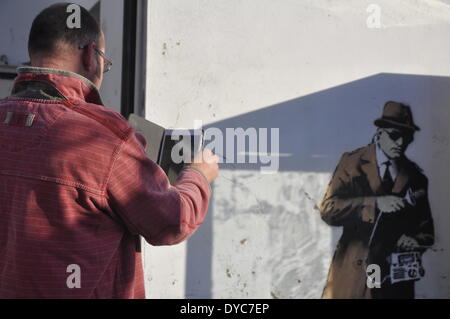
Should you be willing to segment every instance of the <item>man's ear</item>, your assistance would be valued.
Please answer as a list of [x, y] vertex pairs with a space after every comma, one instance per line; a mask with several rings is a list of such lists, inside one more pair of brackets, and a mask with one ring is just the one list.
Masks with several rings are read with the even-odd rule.
[[95, 44], [94, 42], [90, 42], [82, 51], [82, 63], [84, 68], [87, 72], [91, 72], [92, 70], [96, 68], [95, 61]]

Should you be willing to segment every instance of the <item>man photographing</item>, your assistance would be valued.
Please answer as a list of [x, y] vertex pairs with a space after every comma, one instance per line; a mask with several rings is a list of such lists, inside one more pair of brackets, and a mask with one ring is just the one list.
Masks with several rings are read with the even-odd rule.
[[[414, 280], [392, 281], [391, 267], [393, 253], [415, 251], [422, 252], [434, 243], [434, 227], [427, 195], [428, 181], [420, 168], [405, 156], [405, 151], [413, 140], [414, 133], [420, 129], [414, 124], [411, 109], [406, 105], [391, 101], [385, 104], [382, 117], [374, 121], [377, 128], [373, 143], [343, 155], [336, 169], [320, 207], [322, 219], [330, 225], [343, 227], [343, 232], [336, 249], [323, 294], [323, 298], [414, 298]], [[370, 289], [366, 284], [366, 270], [369, 265], [380, 266], [382, 282], [380, 287]]]
[[121, 115], [103, 106], [98, 90], [102, 83], [103, 75], [112, 65], [105, 52], [105, 40], [96, 20], [81, 6], [81, 28], [68, 28], [67, 23], [69, 2], [51, 6], [40, 13], [33, 22], [29, 38], [30, 67], [20, 68], [10, 97], [0, 100], [0, 217], [2, 221], [0, 235], [0, 298], [144, 298], [144, 283], [139, 241], [139, 235], [152, 245], [173, 245], [185, 240], [201, 225], [207, 212], [211, 191], [210, 185], [218, 176], [218, 157], [206, 150], [189, 166], [182, 171], [175, 186], [171, 186], [163, 170], [145, 156], [146, 142], [142, 135], [136, 133]]

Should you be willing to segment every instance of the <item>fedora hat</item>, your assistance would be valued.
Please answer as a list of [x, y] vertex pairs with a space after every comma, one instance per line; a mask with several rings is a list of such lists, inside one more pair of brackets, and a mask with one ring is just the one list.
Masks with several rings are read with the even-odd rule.
[[375, 120], [374, 123], [377, 126], [383, 128], [392, 128], [405, 129], [409, 130], [416, 131], [420, 130], [420, 128], [414, 124], [413, 119], [412, 113], [410, 107], [401, 103], [389, 101], [384, 106], [382, 117]]

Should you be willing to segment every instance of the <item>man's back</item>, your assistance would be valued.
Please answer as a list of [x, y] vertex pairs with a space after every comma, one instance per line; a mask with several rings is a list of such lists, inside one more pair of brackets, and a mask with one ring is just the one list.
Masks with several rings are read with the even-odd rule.
[[16, 82], [12, 97], [0, 101], [0, 220], [0, 298], [144, 298], [143, 278], [138, 235], [143, 235], [149, 243], [160, 245], [177, 243], [190, 235], [202, 221], [206, 212], [210, 191], [208, 183], [199, 173], [189, 169], [185, 171], [184, 192], [170, 186], [162, 170], [145, 157], [144, 146], [122, 116], [102, 106], [98, 94], [87, 81], [60, 71], [30, 68], [22, 71]]

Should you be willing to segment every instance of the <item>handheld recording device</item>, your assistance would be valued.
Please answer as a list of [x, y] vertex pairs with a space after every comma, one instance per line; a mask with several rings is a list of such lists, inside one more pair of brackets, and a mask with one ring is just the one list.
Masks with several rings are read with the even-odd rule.
[[203, 130], [195, 130], [191, 129], [187, 130], [183, 129], [184, 130], [166, 130], [163, 137], [159, 154], [158, 160], [157, 162], [166, 173], [172, 185], [175, 183], [178, 176], [185, 164], [193, 163], [192, 162], [194, 158], [203, 148], [203, 137], [204, 133]]
[[130, 114], [129, 122], [132, 127], [146, 138], [147, 142], [146, 154], [149, 158], [160, 166], [164, 170], [168, 177], [171, 184], [174, 185], [178, 176], [185, 164], [190, 163], [196, 155], [203, 149], [204, 139], [204, 133], [202, 129], [167, 129], [163, 127], [134, 114]]
[[415, 252], [393, 253], [389, 256], [390, 262], [390, 277], [391, 283], [395, 283], [403, 281], [418, 280], [425, 276], [425, 271], [422, 265], [421, 256], [421, 252], [413, 251]]
[[[387, 258], [390, 265], [390, 273], [386, 277], [390, 279], [391, 283], [402, 282], [400, 281], [418, 280], [425, 276], [425, 271], [422, 265], [422, 258], [421, 260], [422, 253], [418, 251], [413, 251], [409, 252], [397, 252], [393, 253]], [[407, 204], [413, 207], [417, 205], [417, 200], [426, 194], [425, 190], [419, 190], [413, 191], [410, 187], [403, 198], [403, 201]], [[369, 247], [371, 244], [380, 219], [385, 212], [381, 211], [376, 221], [369, 240]]]

